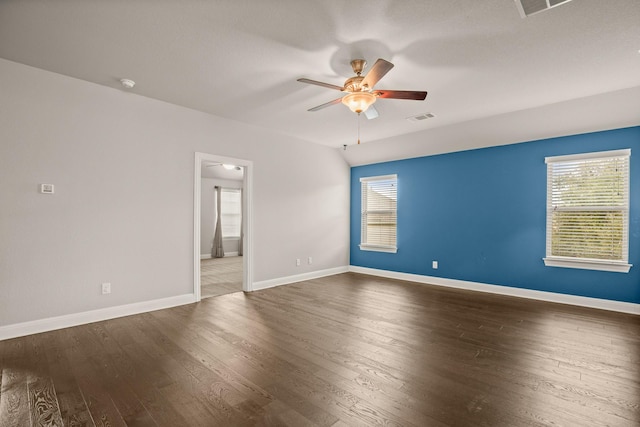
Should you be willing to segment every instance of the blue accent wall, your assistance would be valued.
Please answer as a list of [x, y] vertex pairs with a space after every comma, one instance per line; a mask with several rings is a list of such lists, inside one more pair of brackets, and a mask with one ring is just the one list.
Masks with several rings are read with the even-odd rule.
[[[355, 167], [351, 168], [351, 265], [407, 273], [634, 303], [640, 303], [640, 127], [626, 128], [404, 160]], [[626, 148], [631, 148], [629, 264], [634, 264], [629, 273], [606, 272], [544, 266], [546, 236], [546, 170], [545, 157]], [[398, 174], [398, 205], [397, 254], [359, 250], [361, 200], [360, 177]], [[439, 269], [432, 269], [432, 259], [439, 262]]]

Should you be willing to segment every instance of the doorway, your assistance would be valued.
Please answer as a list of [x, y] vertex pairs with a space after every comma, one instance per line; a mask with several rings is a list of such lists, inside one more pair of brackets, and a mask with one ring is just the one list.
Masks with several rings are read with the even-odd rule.
[[[197, 301], [209, 296], [222, 294], [241, 290], [247, 292], [252, 291], [252, 161], [196, 152], [195, 156], [194, 191], [194, 294]], [[211, 244], [215, 227], [216, 214], [213, 210], [217, 200], [216, 191], [223, 191], [228, 196], [241, 198], [241, 232], [230, 230], [222, 242], [226, 256], [218, 258], [211, 258]], [[241, 277], [241, 285], [237, 283]]]

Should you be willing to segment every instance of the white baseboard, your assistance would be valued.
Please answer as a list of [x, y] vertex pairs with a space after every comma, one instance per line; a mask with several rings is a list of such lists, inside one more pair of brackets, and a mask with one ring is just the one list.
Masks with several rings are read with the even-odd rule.
[[39, 333], [110, 319], [163, 309], [196, 302], [193, 294], [185, 294], [177, 296], [147, 301], [100, 309], [79, 313], [60, 316], [4, 326], [0, 326], [0, 341], [7, 339]]
[[[562, 294], [466, 281], [398, 272], [354, 266], [345, 266], [311, 272], [253, 283], [253, 290], [255, 291], [292, 283], [324, 277], [347, 272], [352, 272], [439, 286], [484, 292], [579, 306], [640, 315], [640, 304]], [[100, 321], [189, 304], [195, 302], [195, 297], [192, 293], [177, 296], [72, 314], [8, 325], [0, 326], [0, 341], [17, 337], [60, 329]]]
[[349, 266], [349, 271], [359, 273], [426, 284], [462, 289], [519, 297], [592, 308], [626, 313], [640, 315], [640, 304], [571, 295], [542, 291], [472, 282], [452, 279], [420, 275], [354, 266]]
[[206, 253], [208, 254], [202, 254], [200, 255], [200, 259], [203, 259], [212, 258], [211, 253]]
[[332, 275], [348, 272], [350, 267], [344, 265], [343, 267], [339, 267], [328, 269], [311, 272], [290, 276], [257, 282], [253, 282], [253, 291], [261, 290], [302, 281], [315, 279]]

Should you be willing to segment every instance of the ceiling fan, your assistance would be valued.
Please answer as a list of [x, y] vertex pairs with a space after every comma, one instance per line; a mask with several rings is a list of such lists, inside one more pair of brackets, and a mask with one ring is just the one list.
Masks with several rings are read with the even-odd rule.
[[356, 59], [351, 61], [351, 65], [353, 70], [356, 75], [346, 80], [342, 87], [335, 85], [305, 78], [301, 78], [296, 81], [325, 87], [347, 93], [346, 95], [329, 102], [320, 105], [310, 109], [307, 111], [316, 111], [338, 103], [342, 103], [359, 115], [364, 112], [365, 116], [369, 119], [378, 118], [378, 112], [372, 104], [379, 98], [422, 100], [426, 99], [427, 91], [374, 90], [374, 85], [395, 66], [392, 62], [379, 58], [364, 77], [361, 75], [366, 65], [365, 59]]

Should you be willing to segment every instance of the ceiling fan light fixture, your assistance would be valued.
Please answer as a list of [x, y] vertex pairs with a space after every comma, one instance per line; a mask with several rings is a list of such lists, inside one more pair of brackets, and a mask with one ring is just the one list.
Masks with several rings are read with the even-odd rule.
[[377, 118], [378, 114], [375, 108], [370, 108], [377, 98], [412, 100], [425, 100], [427, 91], [388, 90], [375, 90], [373, 89], [377, 82], [389, 72], [395, 66], [390, 62], [379, 58], [364, 77], [361, 74], [367, 61], [360, 59], [353, 60], [351, 64], [356, 76], [350, 78], [346, 80], [343, 86], [336, 85], [303, 78], [298, 79], [299, 82], [316, 85], [343, 92], [347, 94], [341, 97], [309, 109], [308, 111], [317, 111], [330, 106], [342, 103], [352, 111], [358, 114], [369, 111], [369, 114], [365, 114], [368, 119]]
[[367, 110], [376, 100], [376, 96], [369, 92], [353, 92], [343, 97], [341, 102], [348, 107], [351, 111], [359, 114]]

